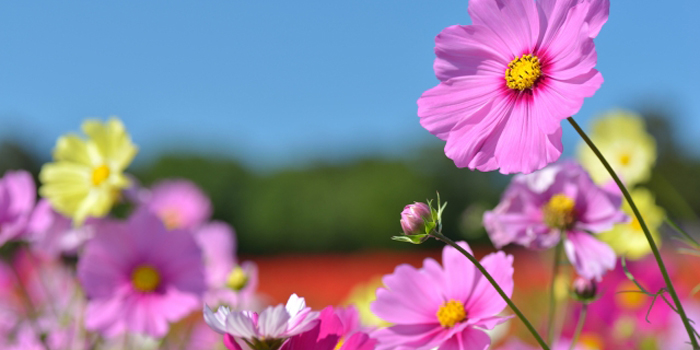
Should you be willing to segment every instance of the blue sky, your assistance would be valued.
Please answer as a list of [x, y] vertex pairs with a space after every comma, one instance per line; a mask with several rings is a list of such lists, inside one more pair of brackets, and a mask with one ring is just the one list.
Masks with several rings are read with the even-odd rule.
[[[121, 116], [141, 150], [139, 162], [146, 162], [165, 150], [209, 152], [237, 157], [257, 168], [281, 166], [318, 159], [333, 160], [368, 154], [405, 155], [427, 144], [440, 144], [418, 124], [415, 101], [423, 91], [437, 84], [432, 69], [434, 38], [445, 26], [469, 23], [466, 0], [418, 1], [355, 0], [351, 1], [161, 1], [2, 1], [0, 8], [0, 139], [20, 140], [41, 156], [48, 157], [58, 135], [77, 129], [85, 117]], [[613, 0], [610, 19], [596, 40], [600, 69], [606, 81], [595, 97], [588, 99], [577, 117], [584, 126], [592, 115], [613, 107], [637, 108], [660, 103], [677, 117], [674, 121], [684, 145], [700, 154], [694, 146], [700, 130], [700, 20], [700, 0], [680, 0], [666, 6], [657, 1]], [[565, 147], [570, 151], [579, 139], [565, 124]]]

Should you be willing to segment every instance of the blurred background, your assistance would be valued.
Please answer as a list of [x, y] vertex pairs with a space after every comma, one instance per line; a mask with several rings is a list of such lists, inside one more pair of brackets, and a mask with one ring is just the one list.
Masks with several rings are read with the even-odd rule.
[[[0, 170], [24, 168], [36, 173], [49, 160], [57, 137], [78, 129], [85, 118], [118, 115], [141, 150], [130, 170], [145, 186], [163, 178], [180, 177], [194, 181], [212, 198], [215, 218], [231, 223], [237, 231], [238, 254], [257, 260], [261, 267], [261, 288], [265, 290], [266, 267], [280, 265], [279, 255], [308, 263], [307, 254], [323, 254], [330, 259], [342, 252], [359, 261], [385, 256], [384, 250], [400, 250], [383, 264], [374, 259], [382, 274], [401, 261], [421, 262], [415, 255], [435, 255], [438, 243], [415, 246], [393, 242], [388, 238], [400, 231], [399, 214], [405, 204], [434, 197], [437, 190], [449, 204], [444, 219], [447, 234], [492, 248], [481, 226], [482, 211], [493, 208], [510, 178], [496, 173], [482, 173], [456, 168], [442, 151], [443, 143], [420, 127], [416, 113], [416, 98], [437, 83], [432, 70], [434, 37], [449, 24], [469, 24], [466, 1], [358, 1], [342, 2], [300, 0], [296, 1], [121, 2], [112, 1], [0, 2]], [[646, 1], [613, 1], [609, 20], [596, 40], [598, 67], [606, 81], [594, 97], [588, 99], [576, 119], [585, 126], [597, 114], [613, 108], [626, 108], [642, 114], [658, 143], [659, 159], [648, 187], [657, 194], [657, 201], [677, 220], [693, 218], [700, 209], [700, 147], [696, 147], [700, 128], [699, 69], [700, 45], [700, 1], [682, 0], [668, 6]], [[676, 185], [692, 208], [675, 208], [673, 198], [665, 198], [659, 176]], [[579, 139], [567, 123], [564, 127], [565, 156], [572, 156]], [[368, 277], [371, 267], [366, 265], [356, 280]]]

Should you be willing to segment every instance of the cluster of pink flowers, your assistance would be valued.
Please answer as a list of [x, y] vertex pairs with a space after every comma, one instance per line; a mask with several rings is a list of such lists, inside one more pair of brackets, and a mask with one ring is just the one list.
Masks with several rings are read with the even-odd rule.
[[[193, 184], [184, 180], [163, 181], [150, 189], [133, 186], [126, 194], [123, 205], [129, 207], [130, 214], [124, 219], [114, 217], [92, 218], [81, 226], [76, 226], [67, 218], [53, 210], [46, 200], [36, 201], [36, 188], [31, 175], [23, 171], [7, 172], [0, 182], [0, 236], [5, 244], [18, 241], [6, 263], [0, 263], [0, 319], [0, 349], [62, 349], [113, 348], [126, 341], [140, 343], [165, 339], [174, 323], [185, 322], [187, 316], [199, 313], [205, 301], [214, 305], [226, 304], [238, 308], [260, 308], [261, 302], [255, 293], [257, 286], [257, 268], [252, 262], [239, 262], [236, 257], [235, 234], [230, 226], [222, 222], [210, 221], [211, 205], [208, 198]], [[192, 325], [190, 338], [198, 343], [186, 348], [209, 348], [222, 341], [201, 320]]]

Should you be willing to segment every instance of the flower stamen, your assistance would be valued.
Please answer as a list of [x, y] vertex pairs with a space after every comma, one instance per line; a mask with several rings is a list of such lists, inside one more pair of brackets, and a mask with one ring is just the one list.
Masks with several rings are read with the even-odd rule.
[[515, 59], [508, 64], [508, 68], [505, 73], [505, 77], [507, 85], [510, 89], [522, 91], [526, 89], [531, 89], [542, 74], [540, 61], [537, 57], [529, 54], [514, 58]]
[[151, 292], [155, 290], [160, 284], [161, 278], [159, 272], [154, 268], [148, 265], [142, 265], [133, 270], [131, 277], [132, 284], [134, 288], [142, 292]]
[[240, 266], [236, 266], [228, 275], [226, 281], [226, 286], [233, 290], [238, 291], [242, 290], [246, 286], [248, 282], [248, 277], [246, 273]]
[[92, 181], [93, 185], [98, 186], [110, 177], [110, 168], [106, 165], [101, 165], [93, 170], [92, 177]]
[[543, 208], [544, 221], [547, 226], [558, 229], [568, 229], [575, 221], [575, 201], [571, 198], [563, 194], [557, 194], [552, 196], [548, 203]]
[[446, 328], [450, 328], [454, 326], [458, 323], [464, 321], [467, 317], [465, 309], [463, 303], [455, 300], [450, 300], [442, 305], [436, 313], [438, 320], [442, 327]]

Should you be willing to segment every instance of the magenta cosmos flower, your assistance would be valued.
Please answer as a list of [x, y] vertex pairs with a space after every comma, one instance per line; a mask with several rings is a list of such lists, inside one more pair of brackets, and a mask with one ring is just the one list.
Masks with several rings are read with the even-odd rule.
[[184, 228], [189, 229], [193, 229], [198, 227], [204, 223], [211, 215], [211, 203], [208, 197], [192, 182], [185, 180], [165, 180], [153, 186], [150, 197], [146, 202], [147, 207], [159, 217], [163, 220], [168, 229]]
[[200, 246], [203, 252], [208, 289], [204, 298], [205, 303], [212, 306], [227, 305], [235, 310], [257, 309], [258, 299], [255, 294], [258, 284], [258, 276], [257, 265], [251, 261], [238, 262], [235, 252], [236, 248], [235, 234], [232, 228], [226, 223], [214, 221], [200, 227], [195, 233], [195, 239]]
[[578, 112], [585, 98], [593, 95], [603, 82], [602, 76], [594, 67], [597, 60], [593, 39], [607, 20], [609, 9], [609, 0], [469, 0], [468, 11], [473, 24], [452, 26], [443, 30], [436, 38], [434, 69], [440, 84], [425, 92], [418, 101], [418, 113], [423, 127], [446, 142], [445, 153], [459, 167], [488, 171], [499, 169], [501, 173], [529, 173], [557, 160], [562, 152], [560, 121]]
[[368, 334], [360, 331], [359, 314], [355, 308], [335, 308], [328, 306], [320, 312], [319, 322], [315, 327], [308, 331], [290, 338], [282, 346], [279, 350], [374, 350], [377, 343], [376, 339], [371, 339]]
[[109, 337], [121, 334], [128, 331], [158, 338], [164, 336], [169, 328], [169, 322], [175, 322], [200, 307], [202, 296], [206, 288], [202, 254], [191, 232], [183, 230], [167, 230], [160, 219], [149, 212], [142, 210], [133, 214], [127, 222], [104, 222], [95, 236], [86, 246], [77, 266], [79, 279], [89, 299], [85, 317], [86, 329], [98, 330]]
[[[431, 258], [426, 259], [422, 268], [418, 269], [406, 264], [399, 265], [393, 273], [384, 277], [382, 281], [386, 288], [379, 288], [376, 293], [377, 299], [371, 305], [371, 310], [379, 317], [395, 325], [376, 331], [372, 336], [380, 341], [377, 350], [426, 350], [435, 348], [456, 350], [487, 349], [490, 344], [490, 338], [484, 330], [492, 328], [508, 319], [497, 315], [505, 309], [506, 303], [491, 285], [468, 259], [452, 247], [446, 246], [442, 253], [443, 267]], [[513, 292], [513, 257], [500, 252], [487, 255], [480, 262], [494, 278], [509, 297]], [[463, 242], [459, 242], [460, 246], [469, 251], [469, 246]]]
[[36, 188], [33, 180], [30, 174], [25, 171], [8, 171], [0, 180], [0, 246], [10, 240], [18, 238], [25, 234], [31, 219], [36, 200]]
[[611, 229], [614, 224], [627, 221], [629, 219], [620, 208], [622, 201], [620, 196], [610, 193], [596, 186], [586, 172], [576, 162], [567, 162], [551, 166], [535, 173], [526, 175], [516, 175], [502, 197], [500, 204], [492, 211], [485, 212], [484, 225], [494, 245], [499, 249], [507, 244], [514, 243], [533, 249], [544, 249], [553, 247], [563, 239], [564, 249], [570, 261], [583, 278], [599, 280], [606, 271], [614, 268], [616, 256], [612, 249], [606, 244], [596, 239], [591, 233], [600, 233]]
[[265, 348], [278, 349], [286, 339], [310, 330], [318, 324], [319, 313], [306, 306], [305, 299], [292, 294], [286, 305], [279, 305], [267, 308], [260, 313], [249, 311], [231, 311], [227, 306], [219, 307], [215, 314], [206, 304], [204, 308], [204, 318], [206, 322], [214, 331], [225, 335], [225, 343], [230, 347], [236, 344], [235, 340], [239, 339], [256, 346], [253, 348]]

